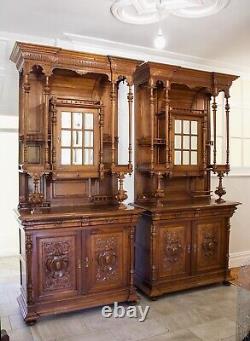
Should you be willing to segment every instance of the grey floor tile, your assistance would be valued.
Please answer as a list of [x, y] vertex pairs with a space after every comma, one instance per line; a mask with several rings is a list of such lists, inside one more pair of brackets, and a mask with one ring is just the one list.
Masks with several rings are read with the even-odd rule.
[[36, 325], [30, 327], [33, 338], [37, 341], [49, 341], [54, 340], [57, 338], [82, 334], [88, 330], [81, 321], [77, 314], [67, 314], [67, 316], [61, 315], [51, 317], [42, 319], [38, 321]]
[[164, 340], [171, 341], [200, 341], [202, 340], [191, 332], [191, 331], [185, 329], [173, 333], [169, 333], [160, 335], [150, 338], [145, 339], [142, 341], [166, 341]]
[[235, 334], [236, 328], [235, 322], [230, 320], [226, 318], [223, 318], [205, 323], [189, 328], [194, 334], [202, 339], [202, 340], [207, 341], [215, 341], [220, 340], [227, 337], [230, 337]]
[[83, 334], [65, 337], [61, 338], [57, 338], [56, 341], [118, 341], [118, 339], [115, 339], [113, 335], [110, 333], [106, 331], [102, 332], [98, 331], [90, 331], [83, 333]]

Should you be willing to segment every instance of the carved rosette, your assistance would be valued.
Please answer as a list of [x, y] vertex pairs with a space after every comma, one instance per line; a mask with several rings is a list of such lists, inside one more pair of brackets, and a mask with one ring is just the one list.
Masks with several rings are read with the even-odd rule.
[[172, 232], [174, 233], [168, 232], [164, 235], [165, 253], [164, 251], [165, 257], [165, 262], [163, 263], [177, 263], [180, 259], [182, 255], [183, 251], [183, 248], [181, 240], [178, 234], [174, 232]]
[[96, 280], [101, 282], [106, 281], [114, 280], [119, 278], [118, 267], [118, 240], [114, 236], [109, 238], [98, 238], [96, 241]]
[[215, 235], [211, 232], [208, 232], [204, 234], [204, 236], [202, 244], [202, 248], [203, 254], [207, 257], [213, 257], [216, 253], [217, 249], [217, 245], [218, 243]]
[[44, 272], [45, 280], [43, 284], [44, 286], [44, 290], [52, 290], [65, 289], [72, 288], [73, 285], [72, 280], [72, 276], [70, 266], [70, 262], [72, 251], [72, 245], [67, 241], [57, 241], [55, 242], [44, 242], [43, 246]]

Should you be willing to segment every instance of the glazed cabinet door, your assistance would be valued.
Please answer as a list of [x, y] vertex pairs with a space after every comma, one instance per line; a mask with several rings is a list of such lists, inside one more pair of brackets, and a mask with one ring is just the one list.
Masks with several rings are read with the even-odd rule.
[[191, 228], [189, 222], [178, 222], [174, 223], [166, 223], [166, 225], [159, 228], [159, 251], [158, 255], [159, 259], [159, 278], [168, 277], [180, 277], [188, 275], [190, 272], [190, 266], [191, 258], [190, 260], [191, 240]]
[[88, 270], [88, 293], [109, 290], [121, 287], [128, 286], [128, 274], [130, 257], [129, 254], [129, 229], [126, 227], [120, 227], [101, 226], [103, 227], [94, 228], [87, 231], [85, 244], [87, 249], [85, 261], [85, 266]]
[[193, 272], [205, 272], [211, 270], [219, 269], [224, 267], [225, 263], [225, 236], [224, 219], [208, 219], [194, 223], [192, 232], [193, 236]]
[[37, 274], [35, 281], [36, 281], [36, 295], [38, 299], [57, 299], [77, 296], [80, 290], [80, 281], [81, 241], [81, 232], [73, 231], [67, 232], [42, 232], [35, 235], [35, 250], [36, 260], [33, 264], [34, 269], [33, 273]]

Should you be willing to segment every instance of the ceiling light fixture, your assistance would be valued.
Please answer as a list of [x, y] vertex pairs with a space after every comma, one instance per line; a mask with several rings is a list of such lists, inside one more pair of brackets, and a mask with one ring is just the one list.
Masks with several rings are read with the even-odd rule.
[[154, 44], [155, 48], [160, 49], [164, 49], [166, 45], [166, 39], [163, 34], [161, 28], [159, 28], [157, 35], [154, 40]]

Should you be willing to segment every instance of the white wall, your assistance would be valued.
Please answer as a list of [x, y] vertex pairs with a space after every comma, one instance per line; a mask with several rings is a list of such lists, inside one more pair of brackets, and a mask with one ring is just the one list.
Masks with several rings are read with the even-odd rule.
[[[15, 40], [21, 40], [49, 44], [53, 44], [53, 41], [35, 37], [21, 37], [17, 35], [7, 35], [3, 39], [0, 33], [0, 212], [1, 216], [0, 233], [0, 256], [13, 255], [18, 253], [18, 241], [17, 226], [14, 216], [13, 209], [17, 204], [18, 181], [17, 172], [17, 134], [14, 120], [9, 128], [9, 121], [5, 116], [13, 116], [17, 121], [18, 109], [18, 74], [13, 63], [9, 62], [9, 56]], [[244, 203], [238, 209], [232, 220], [230, 247], [231, 263], [233, 267], [244, 263], [244, 259], [250, 255], [250, 230], [248, 227], [250, 220], [250, 210], [248, 209], [250, 202], [250, 170], [241, 168], [236, 171], [244, 174], [244, 176], [230, 176], [225, 179], [224, 183], [228, 192], [226, 198], [229, 200], [235, 200]], [[240, 82], [240, 90], [236, 88], [233, 92], [232, 97], [233, 103], [239, 103], [239, 98], [243, 92], [247, 92], [250, 88], [248, 83]], [[127, 163], [127, 140], [122, 138], [120, 147], [123, 152], [120, 156], [122, 163]], [[128, 190], [129, 197], [128, 201], [133, 201], [133, 177], [126, 179], [125, 185]], [[125, 47], [124, 50], [117, 51], [105, 49], [105, 54], [109, 53], [120, 55], [124, 54], [125, 57], [128, 53]], [[71, 48], [77, 47], [69, 45], [69, 42], [58, 42], [63, 46]], [[120, 128], [125, 134], [126, 119], [121, 124]], [[142, 57], [137, 54], [130, 51], [130, 57], [138, 58]], [[214, 189], [217, 184], [217, 179], [213, 178], [212, 183]], [[90, 48], [85, 49], [94, 52], [93, 43]], [[185, 66], [185, 61], [181, 62], [175, 62]], [[224, 71], [217, 68], [216, 71]], [[164, 62], [162, 58], [158, 61]], [[196, 68], [201, 68], [198, 64]], [[211, 64], [207, 69], [211, 69]], [[152, 59], [156, 60], [155, 55]]]

